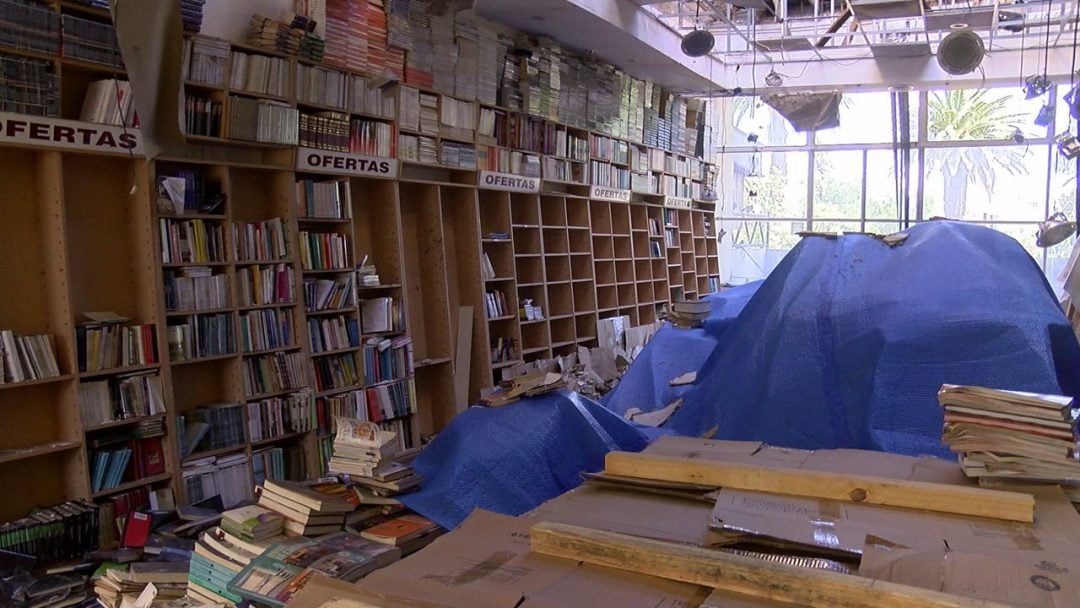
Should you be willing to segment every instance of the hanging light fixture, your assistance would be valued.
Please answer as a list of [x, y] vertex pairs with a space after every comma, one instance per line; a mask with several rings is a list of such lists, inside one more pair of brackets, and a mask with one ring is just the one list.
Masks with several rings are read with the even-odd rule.
[[1077, 232], [1077, 223], [1073, 221], [1069, 221], [1063, 212], [1056, 212], [1039, 225], [1037, 236], [1037, 245], [1044, 248], [1053, 246], [1061, 243]]
[[700, 0], [697, 0], [694, 26], [694, 30], [682, 38], [681, 45], [681, 49], [684, 54], [690, 57], [699, 57], [707, 55], [712, 49], [715, 43], [715, 39], [712, 33], [707, 30], [702, 29], [698, 29], [700, 25]]

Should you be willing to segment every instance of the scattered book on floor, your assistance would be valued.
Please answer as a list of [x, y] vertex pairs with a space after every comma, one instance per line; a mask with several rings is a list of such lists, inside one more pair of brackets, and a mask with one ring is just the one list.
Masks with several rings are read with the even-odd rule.
[[426, 518], [416, 514], [408, 513], [394, 518], [366, 529], [360, 533], [361, 537], [380, 543], [396, 546], [402, 546], [422, 537], [429, 535], [439, 529], [438, 525]]

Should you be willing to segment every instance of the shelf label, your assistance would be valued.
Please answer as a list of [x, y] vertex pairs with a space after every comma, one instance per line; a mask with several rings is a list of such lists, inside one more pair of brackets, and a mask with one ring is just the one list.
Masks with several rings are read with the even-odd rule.
[[0, 113], [0, 142], [24, 145], [84, 151], [105, 152], [139, 155], [144, 154], [141, 132], [138, 128], [126, 128], [119, 126], [10, 113]]
[[514, 192], [535, 193], [539, 192], [540, 188], [540, 178], [534, 177], [527, 177], [506, 173], [487, 171], [481, 171], [479, 178], [479, 188]]
[[663, 206], [665, 207], [690, 210], [693, 206], [693, 200], [689, 198], [666, 196], [664, 198]]
[[631, 202], [631, 191], [599, 186], [592, 186], [590, 190], [590, 198], [600, 200], [615, 202]]
[[296, 158], [295, 167], [297, 171], [333, 174], [340, 175], [352, 175], [388, 179], [395, 179], [398, 174], [398, 159], [369, 156], [315, 149], [299, 147], [296, 150]]

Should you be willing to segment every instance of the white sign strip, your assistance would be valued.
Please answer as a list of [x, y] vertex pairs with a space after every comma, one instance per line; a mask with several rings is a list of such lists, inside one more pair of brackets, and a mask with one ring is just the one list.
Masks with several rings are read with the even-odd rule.
[[361, 155], [300, 147], [296, 149], [295, 170], [304, 172], [323, 173], [338, 175], [352, 175], [388, 179], [394, 179], [398, 176], [399, 164], [398, 159]]
[[141, 131], [137, 128], [126, 128], [119, 126], [10, 113], [0, 113], [0, 142], [4, 143], [82, 151], [142, 155], [144, 154]]
[[516, 192], [533, 193], [539, 192], [540, 188], [540, 178], [536, 177], [525, 177], [506, 173], [487, 171], [481, 171], [479, 175], [479, 187], [485, 189], [489, 189]]
[[590, 198], [592, 199], [609, 201], [614, 202], [630, 202], [631, 198], [631, 191], [598, 186], [592, 186], [590, 190]]
[[666, 207], [690, 210], [693, 206], [693, 201], [689, 198], [675, 197], [665, 196], [663, 205]]

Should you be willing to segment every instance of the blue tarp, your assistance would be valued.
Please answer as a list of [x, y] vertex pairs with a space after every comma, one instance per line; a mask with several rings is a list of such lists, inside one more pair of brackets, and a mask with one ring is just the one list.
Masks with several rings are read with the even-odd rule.
[[621, 416], [630, 408], [636, 407], [646, 412], [667, 405], [692, 387], [687, 385], [673, 387], [669, 384], [671, 380], [687, 372], [698, 371], [746, 304], [761, 285], [758, 281], [706, 296], [712, 305], [710, 315], [701, 328], [681, 329], [666, 325], [657, 332], [628, 369], [617, 386], [601, 400], [601, 404]]
[[648, 442], [641, 432], [598, 404], [570, 391], [563, 390], [497, 408], [472, 407], [455, 418], [415, 460], [415, 470], [426, 479], [422, 490], [400, 497], [405, 505], [447, 528], [454, 528], [476, 508], [512, 515], [519, 515], [581, 483], [581, 471], [602, 471], [605, 453], [612, 450], [641, 451]]
[[803, 239], [768, 277], [700, 369], [697, 386], [683, 394], [684, 405], [664, 426], [680, 434], [696, 436], [718, 425], [717, 438], [763, 440], [773, 445], [801, 448], [864, 448], [911, 455], [926, 454], [950, 456], [940, 441], [942, 414], [935, 393], [944, 382], [1080, 396], [1080, 346], [1037, 264], [1015, 240], [999, 232], [970, 224], [936, 221], [910, 227], [907, 241], [895, 248], [864, 235]]

